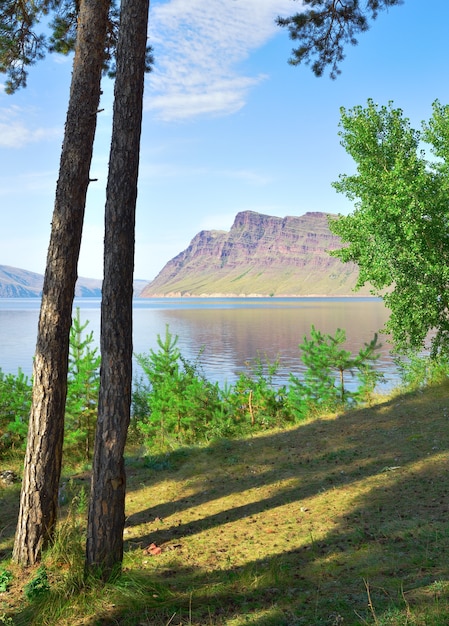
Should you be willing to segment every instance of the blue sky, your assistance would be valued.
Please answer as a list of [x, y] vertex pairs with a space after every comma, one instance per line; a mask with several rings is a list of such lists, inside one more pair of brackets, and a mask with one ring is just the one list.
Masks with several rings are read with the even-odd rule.
[[[353, 165], [338, 141], [339, 106], [352, 107], [372, 98], [381, 105], [393, 100], [417, 126], [430, 116], [433, 100], [449, 103], [449, 44], [447, 36], [449, 1], [433, 0], [424, 8], [421, 0], [405, 0], [404, 5], [381, 13], [368, 32], [359, 36], [359, 46], [348, 48], [338, 79], [315, 78], [307, 66], [295, 68], [287, 64], [292, 44], [286, 31], [275, 26], [276, 15], [289, 15], [300, 9], [300, 0], [152, 0], [150, 12], [150, 33], [156, 59], [155, 71], [146, 79], [137, 218], [135, 278], [151, 279], [203, 229], [229, 229], [236, 214], [246, 209], [277, 216], [301, 215], [308, 211], [351, 212], [351, 205], [330, 186], [340, 173], [351, 173]], [[44, 273], [70, 80], [72, 59], [54, 55], [30, 68], [28, 87], [12, 96], [5, 95], [0, 74], [0, 200], [1, 206], [0, 263]], [[112, 82], [105, 78], [91, 176], [100, 180], [90, 185], [79, 269], [80, 276], [102, 278], [103, 219], [112, 115]]]

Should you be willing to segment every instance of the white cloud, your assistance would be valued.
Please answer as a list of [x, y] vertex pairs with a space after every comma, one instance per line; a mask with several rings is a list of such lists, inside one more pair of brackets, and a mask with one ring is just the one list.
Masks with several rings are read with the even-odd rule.
[[28, 144], [38, 142], [44, 139], [52, 139], [56, 137], [60, 137], [62, 132], [60, 128], [33, 128], [26, 125], [24, 120], [30, 118], [30, 112], [15, 106], [0, 109], [0, 147], [15, 148], [20, 148]]
[[234, 113], [243, 107], [250, 89], [266, 78], [264, 75], [244, 76], [238, 65], [248, 58], [251, 52], [262, 46], [279, 31], [275, 23], [276, 15], [292, 13], [291, 0], [191, 0], [187, 3], [183, 0], [170, 0], [166, 3], [156, 5], [150, 12], [150, 38], [156, 56], [156, 65], [148, 80], [149, 84], [145, 101], [146, 110], [153, 110], [158, 118], [167, 121], [184, 119], [200, 115], [225, 115]]
[[247, 79], [210, 82], [207, 86], [199, 83], [189, 86], [176, 84], [172, 86], [167, 85], [165, 92], [147, 101], [147, 108], [157, 110], [159, 119], [165, 121], [186, 119], [195, 116], [210, 114], [233, 114], [244, 106], [248, 89], [258, 83], [258, 79]]
[[0, 177], [0, 196], [18, 196], [27, 194], [29, 192], [43, 194], [54, 194], [57, 177], [57, 171], [48, 170], [36, 171], [27, 171], [14, 176], [9, 175]]

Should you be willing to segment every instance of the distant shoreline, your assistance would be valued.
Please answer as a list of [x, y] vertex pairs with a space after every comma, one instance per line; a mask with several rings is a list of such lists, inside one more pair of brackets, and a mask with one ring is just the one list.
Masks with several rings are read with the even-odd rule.
[[274, 300], [279, 299], [293, 298], [297, 299], [302, 298], [330, 298], [373, 299], [382, 299], [381, 297], [372, 295], [337, 294], [305, 294], [301, 295], [293, 294], [277, 294], [272, 296], [268, 294], [228, 294], [216, 293], [214, 294], [202, 294], [198, 295], [192, 294], [172, 294], [154, 295], [142, 297], [138, 296], [136, 298], [141, 300], [164, 299], [206, 299], [213, 298], [226, 299], [224, 298], [240, 299], [261, 298]]
[[[133, 297], [133, 300], [140, 300], [145, 301], [167, 299], [165, 300], [183, 299], [187, 300], [198, 299], [263, 299], [271, 300], [292, 299], [314, 299], [318, 298], [327, 299], [365, 299], [381, 300], [381, 296], [368, 295], [340, 294], [336, 295], [324, 294], [311, 294], [301, 295], [281, 294], [272, 296], [261, 294], [250, 294], [246, 295], [238, 294], [225, 294], [217, 293], [215, 294], [203, 294], [199, 295], [191, 294], [186, 294], [154, 295], [142, 297], [138, 295]], [[40, 300], [42, 295], [12, 296], [0, 296], [0, 300]], [[101, 299], [101, 295], [96, 296], [75, 296], [75, 300], [96, 300]]]

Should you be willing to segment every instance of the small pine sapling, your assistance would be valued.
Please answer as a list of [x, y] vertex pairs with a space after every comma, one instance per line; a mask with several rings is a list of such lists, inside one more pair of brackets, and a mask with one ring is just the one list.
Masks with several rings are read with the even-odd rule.
[[95, 428], [98, 402], [99, 378], [99, 371], [101, 359], [97, 348], [91, 348], [94, 341], [92, 332], [84, 333], [90, 321], [81, 323], [79, 307], [77, 308], [70, 332], [68, 385], [65, 416], [66, 420], [65, 435], [65, 444], [72, 449], [82, 449], [86, 461], [90, 459]]
[[[164, 449], [172, 443], [191, 443], [196, 441], [207, 432], [216, 412], [220, 410], [220, 391], [218, 386], [206, 380], [201, 372], [198, 361], [191, 363], [182, 356], [178, 346], [178, 336], [171, 334], [167, 324], [165, 338], [157, 337], [158, 351], [150, 350], [149, 354], [138, 354], [136, 358], [148, 381], [146, 386], [142, 381], [138, 384], [133, 396], [133, 411], [140, 412], [137, 427], [146, 437], [151, 445]], [[145, 402], [145, 396], [147, 405], [146, 416], [143, 417]]]
[[[338, 327], [334, 336], [321, 333], [312, 325], [309, 339], [305, 336], [303, 342], [299, 347], [301, 351], [301, 357], [306, 369], [302, 380], [292, 374], [290, 376], [289, 401], [296, 409], [297, 417], [304, 417], [311, 413], [334, 409], [366, 400], [381, 377], [374, 369], [374, 364], [378, 356], [376, 352], [380, 347], [376, 333], [371, 343], [367, 344], [355, 355], [342, 347], [346, 340], [346, 332]], [[347, 373], [359, 380], [359, 387], [354, 391], [349, 390], [346, 383]]]

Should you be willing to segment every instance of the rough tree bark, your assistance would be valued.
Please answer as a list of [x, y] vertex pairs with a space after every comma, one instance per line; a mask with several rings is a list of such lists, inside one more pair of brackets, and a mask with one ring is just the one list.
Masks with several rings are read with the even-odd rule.
[[98, 415], [88, 520], [86, 556], [86, 570], [106, 580], [120, 571], [123, 555], [123, 533], [125, 518], [125, 501], [126, 479], [123, 456], [130, 416], [132, 373], [132, 311], [135, 221], [142, 113], [149, 0], [122, 0], [117, 57], [117, 69], [114, 96], [114, 109], [105, 216], [104, 276], [101, 315], [101, 350], [102, 358]]
[[109, 5], [109, 0], [80, 0], [77, 36], [69, 103], [65, 128], [44, 283], [33, 372], [33, 393], [18, 522], [13, 553], [13, 560], [25, 566], [33, 564], [40, 558], [40, 554], [52, 535], [56, 521], [64, 426], [64, 414], [67, 386], [69, 336], [86, 197], [100, 95], [100, 88]]

